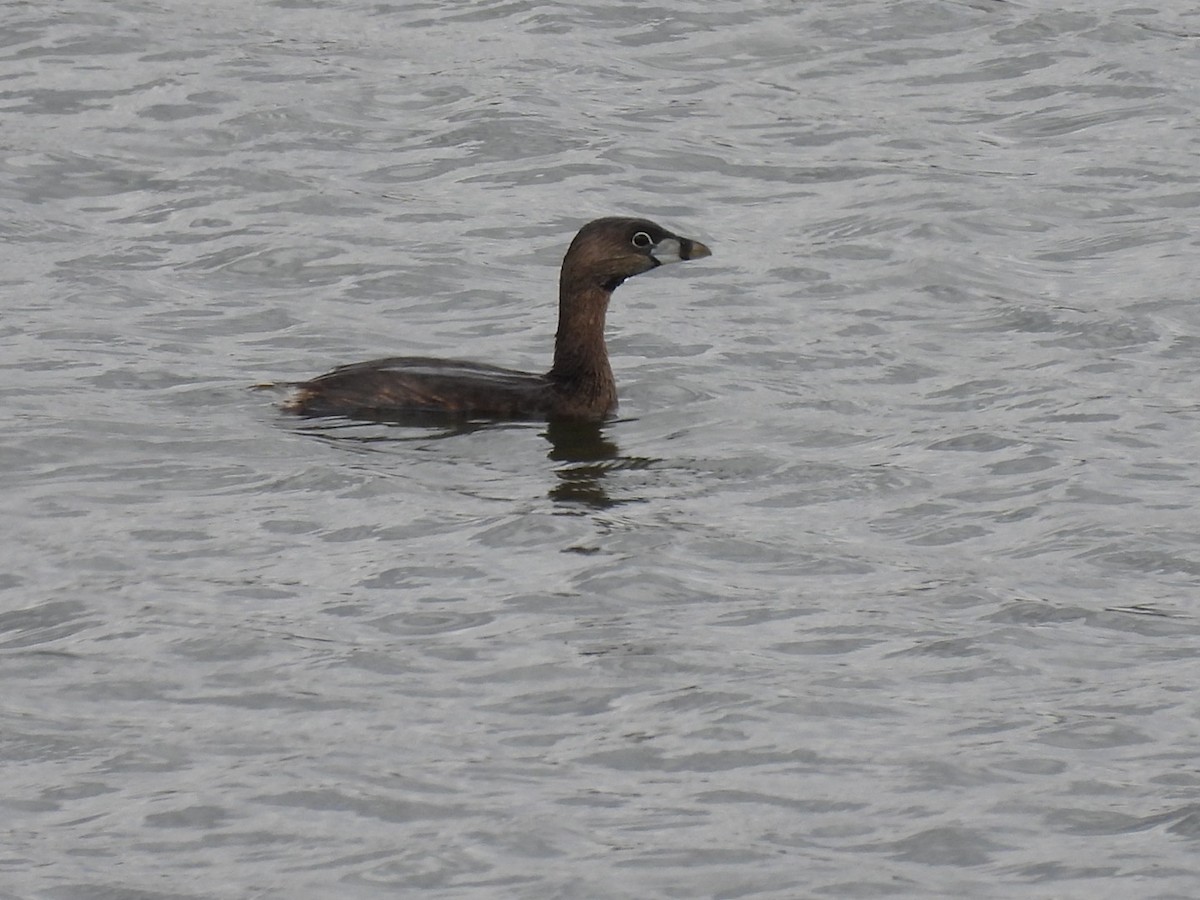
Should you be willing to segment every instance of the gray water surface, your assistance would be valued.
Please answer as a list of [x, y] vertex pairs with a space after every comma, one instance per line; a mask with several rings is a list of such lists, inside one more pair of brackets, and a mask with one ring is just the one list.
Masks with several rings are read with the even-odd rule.
[[[1200, 644], [1199, 307], [1196, 302], [1200, 193], [1200, 14], [1189, 4], [999, 2], [763, 2], [85, 3], [0, 6], [0, 402], [5, 414], [0, 571], [1, 898], [27, 900], [214, 898], [1190, 898], [1200, 895]], [[595, 430], [516, 424], [457, 429], [295, 421], [254, 385], [383, 355], [447, 355], [536, 370], [549, 365], [560, 254], [588, 218], [640, 214], [713, 246], [713, 258], [637, 277], [614, 296], [609, 339], [622, 396], [621, 417]]]

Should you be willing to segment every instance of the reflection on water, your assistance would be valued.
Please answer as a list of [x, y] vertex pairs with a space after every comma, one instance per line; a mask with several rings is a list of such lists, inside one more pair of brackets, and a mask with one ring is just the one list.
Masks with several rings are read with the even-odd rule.
[[[638, 498], [632, 497], [614, 498], [605, 483], [612, 472], [649, 468], [659, 460], [652, 458], [623, 456], [604, 423], [551, 421], [540, 434], [552, 445], [546, 459], [562, 464], [553, 469], [557, 480], [548, 493], [551, 501], [594, 509], [607, 509]], [[297, 432], [349, 450], [384, 449], [380, 445], [423, 443], [509, 429], [515, 423], [464, 419], [435, 413], [364, 421], [336, 417], [299, 420]], [[517, 423], [519, 427], [526, 427], [531, 423]], [[480, 434], [478, 440], [487, 440], [486, 435]]]
[[484, 420], [473, 420], [436, 414], [415, 413], [410, 416], [383, 417], [372, 419], [352, 419], [340, 417], [298, 418], [296, 431], [334, 443], [345, 441], [360, 444], [407, 442], [449, 438], [475, 433], [497, 423]]
[[608, 435], [603, 424], [555, 421], [549, 423], [543, 435], [553, 446], [547, 457], [554, 461], [568, 463], [555, 470], [559, 480], [549, 493], [551, 500], [560, 503], [578, 504], [597, 509], [610, 508], [630, 499], [613, 499], [605, 487], [605, 479], [613, 470], [645, 468], [655, 463], [654, 459], [622, 457], [618, 446]]

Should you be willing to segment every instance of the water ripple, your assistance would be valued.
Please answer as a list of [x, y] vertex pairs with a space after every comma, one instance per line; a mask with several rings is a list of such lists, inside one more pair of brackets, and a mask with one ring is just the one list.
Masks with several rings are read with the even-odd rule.
[[[1200, 321], [1194, 302], [1196, 27], [1188, 9], [1102, 4], [1079, 10], [986, 0], [907, 4], [422, 2], [374, 5], [83, 5], [11, 5], [0, 42], [4, 264], [5, 546], [0, 573], [0, 660], [7, 686], [0, 753], [9, 763], [6, 888], [33, 897], [290, 894], [363, 898], [409, 894], [534, 897], [1193, 895], [1197, 812], [1192, 695], [1200, 553], [1195, 448]], [[452, 355], [535, 369], [550, 364], [560, 253], [581, 220], [612, 213], [646, 214], [713, 244], [711, 261], [633, 280], [615, 296], [608, 321], [622, 416], [598, 428], [395, 426], [289, 420], [253, 384], [303, 377], [345, 361], [394, 354]]]

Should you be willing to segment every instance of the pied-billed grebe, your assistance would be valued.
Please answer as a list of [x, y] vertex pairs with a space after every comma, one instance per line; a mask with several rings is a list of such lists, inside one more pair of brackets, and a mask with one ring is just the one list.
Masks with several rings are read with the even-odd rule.
[[467, 362], [415, 357], [389, 358], [342, 366], [312, 380], [295, 384], [296, 392], [282, 408], [306, 416], [340, 416], [371, 419], [395, 419], [410, 415], [444, 414], [496, 419], [541, 418], [599, 421], [616, 411], [617, 395], [604, 337], [605, 315], [612, 292], [628, 278], [667, 263], [711, 256], [707, 245], [673, 234], [645, 219], [611, 217], [591, 221], [578, 232], [564, 258], [560, 274], [559, 311], [553, 366], [544, 375]]

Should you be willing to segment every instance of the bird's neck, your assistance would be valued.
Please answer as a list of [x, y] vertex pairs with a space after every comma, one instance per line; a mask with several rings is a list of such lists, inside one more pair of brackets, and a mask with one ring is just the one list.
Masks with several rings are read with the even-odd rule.
[[595, 281], [589, 282], [581, 278], [572, 277], [570, 271], [564, 270], [560, 288], [559, 319], [555, 345], [554, 362], [548, 377], [563, 389], [586, 396], [594, 402], [615, 404], [615, 385], [605, 343], [605, 317], [611, 291]]

